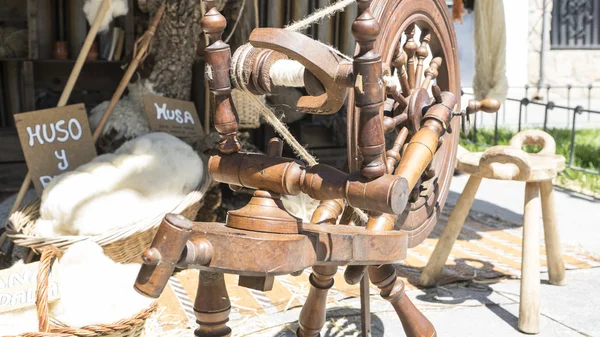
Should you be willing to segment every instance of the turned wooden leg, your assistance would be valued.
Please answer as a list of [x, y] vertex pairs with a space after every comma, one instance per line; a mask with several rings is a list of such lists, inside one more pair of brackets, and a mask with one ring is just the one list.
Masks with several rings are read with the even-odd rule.
[[371, 282], [377, 286], [381, 291], [380, 295], [392, 304], [400, 319], [404, 330], [407, 337], [432, 337], [437, 336], [435, 329], [429, 320], [419, 311], [405, 294], [404, 282], [397, 277], [395, 268], [391, 265], [384, 265], [377, 267], [373, 266], [368, 269], [369, 275]]
[[200, 271], [199, 277], [198, 290], [195, 301], [194, 310], [199, 327], [194, 334], [198, 337], [226, 337], [231, 335], [231, 329], [226, 325], [229, 319], [229, 315], [231, 307], [225, 284], [224, 275], [221, 273], [217, 273], [204, 271]]
[[471, 207], [482, 178], [471, 176], [458, 200], [456, 205], [447, 223], [442, 232], [439, 240], [427, 264], [421, 273], [420, 282], [422, 286], [435, 286], [437, 283], [453, 246], [467, 217]]
[[521, 271], [522, 275], [520, 293], [520, 306], [518, 324], [518, 329], [523, 332], [532, 334], [539, 333], [540, 303], [540, 281], [539, 224], [540, 212], [539, 183], [535, 182], [527, 182], [525, 192], [523, 236], [522, 264]]
[[301, 337], [316, 337], [320, 335], [320, 332], [325, 323], [326, 315], [327, 293], [334, 283], [334, 276], [337, 270], [337, 266], [313, 266], [313, 271], [309, 278], [311, 284], [311, 288], [308, 295], [305, 303], [300, 313], [299, 324], [297, 335]]
[[560, 246], [560, 238], [558, 230], [558, 225], [554, 209], [554, 188], [551, 180], [540, 182], [540, 189], [542, 213], [544, 228], [545, 245], [546, 249], [547, 263], [549, 275], [549, 282], [554, 285], [566, 285], [565, 268]]

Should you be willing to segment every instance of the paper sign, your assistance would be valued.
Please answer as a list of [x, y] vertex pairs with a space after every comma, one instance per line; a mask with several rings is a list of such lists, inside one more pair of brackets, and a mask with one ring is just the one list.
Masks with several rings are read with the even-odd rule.
[[[36, 306], [37, 275], [39, 266], [39, 262], [14, 266], [10, 269], [0, 270], [0, 313]], [[58, 264], [55, 262], [51, 269], [48, 286], [48, 301], [49, 303], [60, 298], [58, 282]]]
[[193, 102], [179, 100], [158, 96], [146, 95], [143, 99], [144, 109], [148, 118], [151, 131], [165, 132], [180, 138], [203, 136], [203, 129], [198, 117], [197, 111]]
[[63, 107], [18, 114], [14, 116], [21, 144], [27, 165], [37, 192], [41, 194], [45, 186], [56, 176], [89, 162], [97, 155], [89, 125], [86, 111], [83, 104], [78, 104]]

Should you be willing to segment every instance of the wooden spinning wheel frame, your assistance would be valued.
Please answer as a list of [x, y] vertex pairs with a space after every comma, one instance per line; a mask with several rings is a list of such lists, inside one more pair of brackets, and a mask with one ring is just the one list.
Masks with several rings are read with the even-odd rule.
[[[167, 215], [158, 230], [151, 247], [144, 252], [142, 266], [134, 288], [148, 297], [159, 297], [175, 267], [201, 269], [195, 311], [200, 326], [195, 335], [202, 337], [230, 336], [231, 330], [227, 326], [230, 304], [222, 273], [239, 274], [240, 285], [263, 291], [271, 290], [274, 276], [297, 273], [312, 266], [311, 288], [300, 315], [298, 336], [318, 336], [325, 322], [327, 295], [339, 266], [347, 265], [345, 276], [347, 283], [357, 283], [367, 271], [372, 283], [381, 290], [381, 296], [394, 306], [408, 337], [431, 337], [436, 335], [435, 329], [404, 293], [404, 286], [392, 264], [405, 258], [408, 248], [421, 243], [431, 231], [444, 204], [453, 172], [459, 132], [459, 120], [455, 118], [460, 89], [456, 40], [445, 2], [441, 0], [357, 0], [359, 14], [351, 28], [357, 42], [357, 52], [351, 63], [324, 45], [296, 32], [272, 28], [256, 28], [250, 36], [250, 43], [239, 48], [232, 57], [229, 46], [221, 39], [227, 20], [216, 10], [214, 1], [206, 1], [208, 10], [201, 22], [209, 43], [205, 50], [208, 83], [216, 101], [214, 124], [220, 136], [219, 152], [209, 157], [208, 169], [213, 179], [236, 189], [244, 187], [256, 190], [252, 199], [244, 208], [229, 212], [226, 224], [189, 221], [174, 215]], [[271, 70], [276, 62], [290, 59], [304, 67], [303, 82], [309, 95], [298, 99], [298, 109], [313, 114], [336, 113], [348, 98], [348, 173], [323, 164], [306, 165], [294, 159], [281, 157], [283, 142], [277, 138], [270, 139], [267, 155], [242, 152], [238, 136], [238, 118], [231, 96], [232, 87], [253, 94], [268, 94], [272, 92]], [[309, 224], [294, 217], [283, 206], [280, 196], [302, 193], [321, 202]], [[368, 212], [367, 226], [335, 225], [348, 205]], [[394, 146], [386, 150], [384, 133], [399, 130]], [[421, 44], [414, 40], [413, 32], [416, 25], [423, 31]], [[475, 103], [469, 106], [473, 112], [485, 104]], [[383, 76], [398, 76], [397, 82]]]
[[[373, 12], [380, 25], [380, 33], [375, 43], [375, 49], [381, 53], [384, 69], [388, 69], [390, 75], [396, 75], [393, 71], [402, 72], [394, 67], [394, 62], [401, 52], [411, 54], [411, 49], [407, 47], [411, 30], [420, 29], [420, 42], [417, 37], [413, 37], [412, 58], [405, 55], [403, 64], [407, 74], [408, 90], [402, 88], [402, 95], [411, 104], [411, 98], [418, 95], [414, 87], [421, 87], [426, 80], [424, 75], [434, 58], [441, 57], [441, 63], [437, 69], [437, 77], [427, 86], [428, 96], [432, 101], [431, 86], [436, 85], [443, 91], [452, 92], [456, 97], [460, 97], [460, 77], [456, 38], [446, 3], [439, 0], [428, 1], [374, 0], [371, 6]], [[409, 247], [414, 247], [423, 241], [431, 232], [443, 207], [448, 194], [450, 182], [453, 174], [459, 135], [460, 120], [454, 117], [451, 124], [452, 133], [446, 133], [441, 144], [434, 155], [431, 166], [435, 173], [433, 177], [426, 178], [425, 184], [419, 184], [418, 198], [411, 198], [406, 211], [396, 219], [396, 229], [400, 229], [409, 235]], [[354, 107], [354, 93], [351, 92], [348, 99], [348, 110], [350, 123], [348, 131], [348, 155], [351, 171], [358, 169], [360, 165], [360, 158], [357, 140], [357, 134], [360, 112]], [[403, 125], [409, 129], [409, 135], [404, 143], [408, 143], [415, 130], [419, 129], [423, 111], [417, 119], [411, 115]], [[421, 59], [417, 57], [417, 49], [423, 41], [424, 32], [430, 36], [427, 49], [427, 57]], [[416, 110], [426, 108], [436, 102], [421, 103]], [[411, 114], [408, 108], [399, 113]], [[461, 109], [459, 100], [455, 110]], [[388, 94], [386, 99], [394, 99]], [[420, 78], [422, 83], [415, 83]], [[412, 65], [408, 59], [413, 59]]]

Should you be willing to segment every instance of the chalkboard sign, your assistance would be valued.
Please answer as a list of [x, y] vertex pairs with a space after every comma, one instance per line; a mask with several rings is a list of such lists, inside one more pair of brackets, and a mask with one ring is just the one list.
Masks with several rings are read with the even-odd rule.
[[68, 106], [18, 114], [14, 116], [19, 137], [27, 165], [37, 192], [41, 194], [43, 190], [54, 177], [89, 162], [97, 155], [84, 104], [77, 104]]
[[197, 111], [193, 102], [179, 100], [158, 96], [146, 95], [143, 99], [144, 109], [148, 118], [151, 131], [165, 132], [180, 138], [203, 136], [203, 129], [198, 117]]

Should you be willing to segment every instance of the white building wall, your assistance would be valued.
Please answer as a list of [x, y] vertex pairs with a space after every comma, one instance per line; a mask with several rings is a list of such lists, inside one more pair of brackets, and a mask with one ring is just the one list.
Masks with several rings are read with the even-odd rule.
[[[588, 103], [588, 88], [571, 89], [570, 106], [578, 105], [600, 111], [600, 50], [550, 50], [550, 36], [552, 0], [504, 0], [506, 24], [507, 54], [506, 74], [510, 88], [508, 98], [522, 99], [525, 95], [524, 85], [529, 84], [528, 99], [538, 96], [540, 102], [552, 101], [559, 105], [567, 105], [567, 90], [555, 88], [547, 95], [545, 84], [556, 87], [570, 84], [575, 87], [593, 84], [599, 88], [591, 90], [592, 96]], [[464, 16], [464, 24], [455, 23], [458, 42], [461, 71], [461, 82], [465, 92], [472, 92], [472, 81], [474, 74], [473, 13]], [[517, 128], [519, 122], [518, 118], [520, 103], [508, 101], [503, 104], [498, 120], [501, 127]], [[546, 81], [542, 90], [538, 92], [536, 87], [539, 80], [543, 3], [548, 2], [545, 60], [544, 68]], [[522, 110], [521, 124], [531, 126], [543, 126], [545, 107], [530, 105]], [[549, 112], [548, 127], [569, 127], [572, 122], [572, 113], [562, 109], [556, 109]], [[600, 127], [600, 114], [589, 114], [577, 115], [577, 127]], [[477, 126], [493, 127], [496, 115], [478, 114]], [[464, 106], [471, 96], [465, 95], [462, 100]]]

